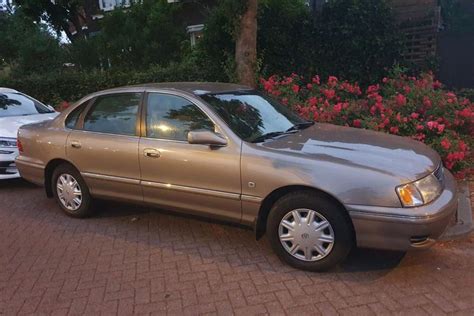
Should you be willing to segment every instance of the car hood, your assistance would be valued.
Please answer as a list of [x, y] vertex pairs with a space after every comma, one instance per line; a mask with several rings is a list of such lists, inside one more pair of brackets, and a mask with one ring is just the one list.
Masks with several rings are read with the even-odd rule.
[[321, 160], [369, 170], [411, 181], [416, 180], [433, 171], [440, 164], [440, 157], [435, 151], [423, 144], [409, 138], [361, 129], [316, 123], [315, 125], [295, 133], [264, 142], [261, 146], [273, 150], [302, 155], [315, 160]]
[[18, 130], [21, 126], [28, 124], [42, 122], [42, 121], [54, 119], [59, 113], [55, 111], [54, 113], [50, 113], [31, 115], [22, 116], [18, 116], [0, 117], [0, 137], [16, 138]]

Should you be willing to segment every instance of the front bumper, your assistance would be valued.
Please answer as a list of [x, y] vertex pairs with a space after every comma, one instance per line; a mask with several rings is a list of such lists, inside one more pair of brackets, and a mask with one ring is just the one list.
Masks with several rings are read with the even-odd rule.
[[410, 249], [431, 247], [444, 232], [457, 209], [458, 200], [457, 195], [456, 182], [451, 173], [445, 170], [445, 188], [441, 195], [434, 201], [424, 206], [413, 208], [391, 208], [371, 206], [355, 205], [346, 205], [353, 223], [356, 235], [358, 247], [405, 251]]
[[20, 176], [15, 164], [15, 160], [18, 155], [18, 150], [15, 148], [2, 148], [0, 151], [0, 180], [8, 179], [19, 178]]

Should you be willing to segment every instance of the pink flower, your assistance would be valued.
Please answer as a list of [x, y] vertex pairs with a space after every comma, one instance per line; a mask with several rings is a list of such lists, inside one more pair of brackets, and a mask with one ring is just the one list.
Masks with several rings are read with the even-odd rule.
[[334, 110], [336, 113], [340, 113], [342, 109], [342, 104], [340, 103], [338, 103], [334, 105]]
[[308, 83], [306, 86], [308, 90], [311, 90], [313, 87], [311, 83]]
[[413, 119], [417, 119], [419, 117], [419, 113], [418, 113], [412, 112], [414, 113], [411, 113], [410, 117]]
[[336, 86], [336, 85], [338, 81], [337, 77], [333, 76], [329, 76], [328, 81], [328, 85], [332, 87]]
[[317, 75], [312, 78], [312, 82], [318, 85], [320, 84], [320, 77]]
[[430, 130], [431, 130], [438, 127], [438, 123], [435, 121], [428, 121], [430, 122], [426, 122], [428, 123], [426, 124]]
[[361, 120], [359, 119], [354, 119], [353, 122], [353, 126], [359, 128], [361, 127]]
[[315, 97], [310, 97], [308, 100], [309, 105], [311, 106], [315, 106], [317, 103], [317, 98]]
[[395, 98], [397, 103], [399, 106], [403, 106], [407, 104], [406, 103], [407, 101], [405, 96], [401, 94], [397, 94], [396, 98]]
[[445, 128], [445, 124], [439, 124], [437, 127], [438, 131], [438, 133], [442, 134]]
[[335, 91], [331, 89], [325, 89], [324, 88], [323, 93], [326, 97], [328, 99], [332, 99], [335, 95]]
[[294, 84], [292, 87], [293, 92], [297, 94], [299, 92], [300, 88], [298, 85]]
[[399, 130], [399, 128], [397, 127], [390, 127], [390, 133], [394, 134], [398, 134]]
[[446, 150], [448, 150], [451, 146], [451, 144], [449, 140], [445, 138], [442, 141], [441, 139], [441, 143], [440, 143], [442, 147]]

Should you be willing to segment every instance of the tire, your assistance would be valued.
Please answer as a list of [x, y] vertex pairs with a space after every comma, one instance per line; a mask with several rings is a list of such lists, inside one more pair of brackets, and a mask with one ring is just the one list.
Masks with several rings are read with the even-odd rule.
[[273, 206], [270, 211], [267, 222], [268, 237], [273, 249], [280, 259], [295, 268], [310, 271], [324, 271], [342, 262], [347, 256], [353, 247], [354, 241], [352, 224], [342, 208], [323, 195], [312, 191], [297, 191], [281, 197]]
[[[54, 197], [61, 208], [68, 216], [79, 218], [85, 218], [93, 214], [92, 205], [92, 198], [89, 192], [89, 190], [85, 182], [79, 172], [72, 166], [68, 164], [61, 164], [53, 171], [51, 186]], [[59, 188], [58, 183], [63, 185], [63, 191]], [[78, 193], [78, 192], [80, 192], [80, 197]]]

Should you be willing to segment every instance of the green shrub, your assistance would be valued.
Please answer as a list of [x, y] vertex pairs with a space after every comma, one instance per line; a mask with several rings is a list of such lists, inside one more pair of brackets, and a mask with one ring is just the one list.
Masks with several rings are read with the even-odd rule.
[[0, 79], [0, 86], [13, 88], [23, 92], [32, 96], [43, 102], [56, 106], [62, 101], [75, 101], [90, 93], [109, 88], [121, 86], [152, 82], [189, 81], [202, 81], [205, 79], [200, 71], [192, 60], [187, 60], [180, 63], [171, 63], [168, 67], [155, 66], [151, 66], [145, 71], [132, 72], [128, 71], [94, 71], [86, 72], [68, 71], [40, 74], [35, 74], [27, 76]]
[[325, 5], [321, 13], [316, 19], [315, 32], [313, 39], [316, 51], [315, 57], [318, 61], [318, 74], [325, 76], [334, 75], [348, 80], [355, 81], [365, 84], [380, 80], [401, 56], [402, 48], [402, 40], [395, 24], [392, 12], [386, 0], [334, 0]]

